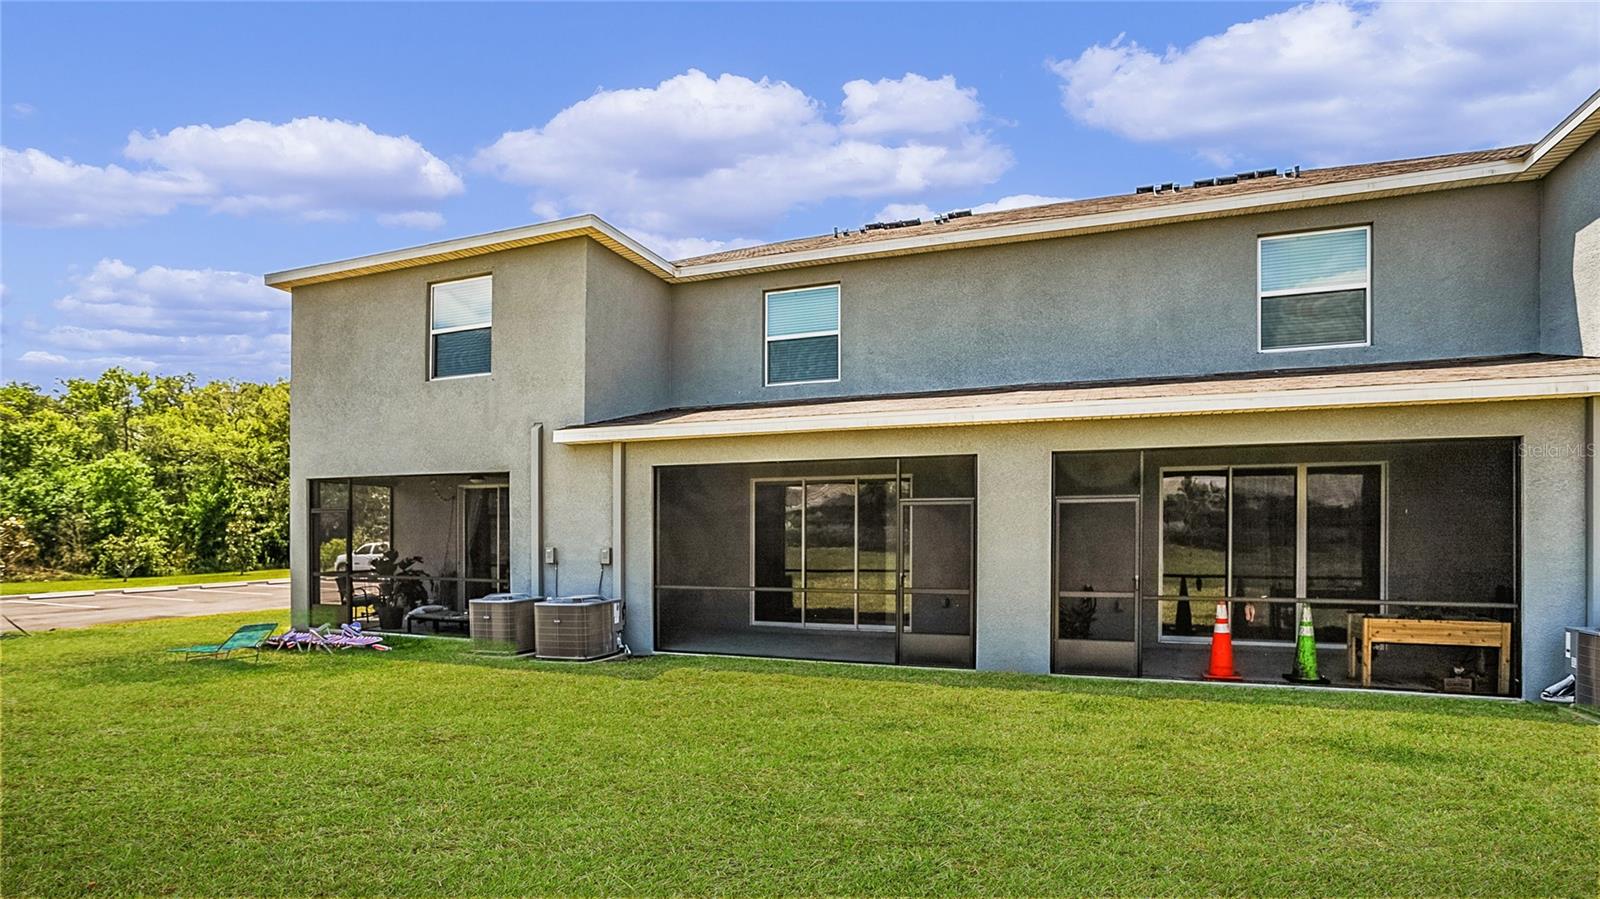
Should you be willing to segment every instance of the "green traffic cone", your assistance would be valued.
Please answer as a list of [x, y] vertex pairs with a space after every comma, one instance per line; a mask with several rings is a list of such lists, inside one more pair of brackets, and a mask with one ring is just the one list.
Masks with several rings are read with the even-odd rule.
[[1329, 680], [1318, 676], [1315, 637], [1310, 604], [1297, 602], [1297, 614], [1298, 622], [1294, 668], [1292, 672], [1285, 675], [1286, 680], [1296, 683], [1317, 684], [1328, 684]]

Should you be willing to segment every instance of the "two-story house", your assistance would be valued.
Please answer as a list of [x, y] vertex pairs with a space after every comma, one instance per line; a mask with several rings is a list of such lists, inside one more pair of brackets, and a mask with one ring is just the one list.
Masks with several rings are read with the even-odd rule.
[[[1311, 608], [1322, 673], [1337, 684], [1530, 696], [1562, 673], [1561, 628], [1600, 622], [1600, 408], [1600, 94], [1536, 143], [1496, 150], [1334, 168], [1257, 171], [1039, 207], [840, 232], [671, 262], [591, 215], [270, 274], [267, 283], [293, 292], [292, 559], [296, 623], [363, 617], [374, 626], [431, 633], [464, 630], [466, 600], [496, 591], [624, 596], [630, 649], [1171, 678], [1200, 677], [1218, 603], [1227, 602], [1241, 675], [1279, 684], [1292, 663], [1298, 603]], [[353, 548], [382, 543], [414, 562], [402, 571]], [[1380, 623], [1388, 639], [1369, 652], [1359, 638]]]

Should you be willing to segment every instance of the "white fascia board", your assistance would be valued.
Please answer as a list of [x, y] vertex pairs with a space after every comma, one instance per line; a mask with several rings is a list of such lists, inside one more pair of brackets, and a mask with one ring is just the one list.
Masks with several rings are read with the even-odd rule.
[[527, 226], [475, 235], [342, 260], [270, 273], [263, 278], [269, 287], [312, 278], [322, 278], [348, 271], [380, 265], [387, 265], [444, 254], [470, 251], [483, 247], [574, 231], [574, 236], [588, 232], [603, 235], [632, 251], [656, 269], [659, 276], [670, 279], [677, 271], [672, 264], [610, 224], [591, 213]]
[[1537, 164], [1547, 154], [1576, 130], [1600, 113], [1600, 91], [1596, 91], [1589, 99], [1582, 104], [1534, 146], [1527, 155], [1524, 168], [1528, 168]]
[[1164, 220], [1247, 212], [1256, 208], [1360, 197], [1364, 194], [1430, 188], [1452, 183], [1511, 178], [1522, 172], [1528, 164], [1521, 158], [1350, 181], [1294, 187], [1292, 179], [1285, 179], [1286, 187], [1257, 193], [1226, 196], [1148, 208], [1042, 220], [855, 244], [698, 265], [676, 267], [678, 279], [693, 279], [735, 274], [743, 270], [804, 265], [862, 255], [891, 254], [904, 251], [1042, 236], [1047, 234], [1159, 223]]
[[1567, 375], [1535, 378], [1505, 378], [1432, 383], [1311, 388], [1135, 398], [1064, 400], [1030, 404], [871, 411], [851, 414], [800, 414], [779, 418], [672, 423], [667, 422], [559, 429], [552, 434], [554, 443], [569, 445], [879, 429], [935, 427], [1139, 417], [1151, 417], [1511, 400], [1600, 395], [1600, 375]]

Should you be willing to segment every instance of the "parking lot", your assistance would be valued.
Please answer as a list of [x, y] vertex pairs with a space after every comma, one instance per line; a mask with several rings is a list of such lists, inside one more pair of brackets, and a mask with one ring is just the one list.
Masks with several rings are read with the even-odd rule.
[[16, 596], [0, 598], [0, 628], [6, 630], [45, 631], [60, 628], [73, 628], [105, 623], [157, 618], [184, 617], [259, 610], [272, 613], [262, 619], [287, 624], [290, 584], [255, 582], [172, 588], [126, 593], [114, 591], [80, 595], [46, 594], [37, 598]]

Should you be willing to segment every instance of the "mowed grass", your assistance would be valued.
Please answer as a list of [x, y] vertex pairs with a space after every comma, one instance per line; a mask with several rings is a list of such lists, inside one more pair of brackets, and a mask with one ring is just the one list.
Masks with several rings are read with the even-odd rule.
[[679, 657], [579, 666], [481, 659], [456, 642], [409, 640], [389, 654], [271, 654], [262, 663], [169, 661], [163, 647], [220, 639], [239, 624], [275, 617], [259, 613], [54, 632], [3, 641], [3, 895], [80, 893], [279, 894], [754, 894], [1442, 894], [1595, 896], [1600, 837], [1600, 729], [1558, 709], [1475, 701]]
[[51, 580], [19, 580], [0, 583], [0, 595], [16, 595], [64, 591], [121, 589], [139, 587], [216, 583], [243, 580], [261, 580], [288, 577], [288, 569], [265, 569], [240, 573], [234, 572], [170, 575], [124, 579], [118, 578], [78, 578]]

